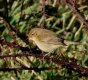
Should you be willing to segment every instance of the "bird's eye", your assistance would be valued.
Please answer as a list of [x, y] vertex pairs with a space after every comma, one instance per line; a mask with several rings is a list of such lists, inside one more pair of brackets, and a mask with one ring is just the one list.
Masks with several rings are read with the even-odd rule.
[[36, 36], [37, 34], [36, 33], [32, 33], [31, 35]]
[[33, 34], [34, 33], [30, 34], [33, 35]]

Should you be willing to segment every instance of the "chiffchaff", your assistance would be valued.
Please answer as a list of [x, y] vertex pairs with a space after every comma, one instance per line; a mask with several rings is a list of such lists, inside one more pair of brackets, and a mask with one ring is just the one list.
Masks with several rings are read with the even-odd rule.
[[56, 34], [52, 31], [45, 29], [38, 28], [35, 28], [31, 29], [28, 35], [29, 41], [31, 40], [32, 41], [37, 45], [39, 49], [45, 52], [51, 52], [60, 47], [65, 46], [65, 43], [63, 42], [67, 42], [66, 41], [60, 38], [58, 38]]

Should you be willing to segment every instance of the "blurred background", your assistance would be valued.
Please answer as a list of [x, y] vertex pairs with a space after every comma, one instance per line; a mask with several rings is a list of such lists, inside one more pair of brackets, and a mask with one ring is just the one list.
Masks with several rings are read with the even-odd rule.
[[[22, 50], [18, 47], [20, 46], [25, 47], [29, 47], [27, 48], [31, 49], [30, 47], [34, 48], [35, 46], [34, 46], [28, 42], [28, 38], [27, 37], [28, 33], [32, 28], [37, 27], [48, 29], [53, 31], [58, 35], [59, 35], [65, 39], [71, 41], [79, 42], [81, 44], [77, 45], [69, 45], [67, 50], [64, 54], [64, 55], [67, 59], [68, 57], [71, 58], [77, 59], [76, 64], [88, 68], [88, 28], [85, 27], [85, 23], [83, 23], [88, 20], [88, 1], [86, 0], [68, 0], [68, 1], [72, 3], [72, 7], [74, 7], [74, 6], [81, 12], [83, 16], [85, 21], [84, 22], [80, 19], [76, 13], [74, 9], [69, 8], [69, 7], [65, 1], [67, 0], [1, 0], [0, 1], [0, 55], [18, 54], [22, 53]], [[1, 69], [0, 75], [0, 79], [3, 80], [86, 80], [88, 79], [87, 75], [86, 77], [82, 75], [77, 72], [71, 70], [64, 67], [59, 66], [57, 70], [55, 69], [42, 71], [32, 70], [25, 70], [7, 71], [2, 71], [2, 68], [10, 68], [29, 67], [27, 68], [34, 67], [40, 68], [47, 67], [57, 67], [57, 64], [49, 60], [48, 61], [46, 60], [37, 59], [36, 57], [30, 56], [26, 57], [25, 56], [21, 57], [13, 57], [0, 59], [0, 71]], [[38, 48], [35, 48], [36, 49], [35, 53], [33, 54], [37, 53], [36, 51], [38, 51]], [[39, 51], [38, 53], [40, 54], [41, 52]]]

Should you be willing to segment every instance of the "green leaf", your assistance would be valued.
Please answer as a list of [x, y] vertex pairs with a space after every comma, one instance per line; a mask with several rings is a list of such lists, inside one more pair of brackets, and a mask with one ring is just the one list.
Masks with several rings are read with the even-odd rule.
[[13, 39], [12, 38], [11, 36], [7, 34], [7, 35], [4, 36], [7, 42], [9, 42]]

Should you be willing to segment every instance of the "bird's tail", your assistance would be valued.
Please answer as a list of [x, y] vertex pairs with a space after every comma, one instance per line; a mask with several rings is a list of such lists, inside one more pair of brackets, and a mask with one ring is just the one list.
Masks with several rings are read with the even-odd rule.
[[64, 44], [67, 45], [72, 45], [70, 44], [75, 45], [79, 45], [80, 43], [79, 42], [75, 42], [64, 40]]

